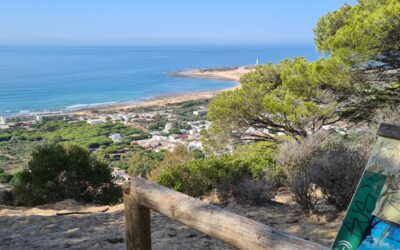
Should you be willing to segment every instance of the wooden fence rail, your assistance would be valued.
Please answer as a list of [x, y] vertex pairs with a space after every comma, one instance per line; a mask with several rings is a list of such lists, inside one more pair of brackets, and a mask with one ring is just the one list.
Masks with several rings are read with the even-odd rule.
[[297, 237], [289, 234], [277, 231], [265, 225], [230, 212], [221, 209], [215, 206], [207, 204], [199, 200], [183, 194], [152, 183], [142, 178], [134, 177], [132, 179], [130, 189], [126, 189], [124, 193], [125, 214], [126, 222], [126, 242], [127, 250], [147, 250], [151, 249], [151, 238], [150, 209], [158, 212], [206, 234], [210, 236], [218, 239], [240, 249], [256, 250], [261, 249], [330, 249], [320, 245]]

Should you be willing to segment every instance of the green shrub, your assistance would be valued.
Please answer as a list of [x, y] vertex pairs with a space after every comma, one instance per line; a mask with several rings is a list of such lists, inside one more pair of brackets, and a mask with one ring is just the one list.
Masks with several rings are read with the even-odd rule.
[[250, 144], [238, 146], [233, 153], [233, 157], [244, 161], [247, 166], [248, 164], [252, 177], [258, 179], [266, 178], [268, 182], [274, 183], [279, 186], [283, 185], [285, 181], [285, 177], [284, 173], [282, 169], [276, 162], [276, 147], [272, 144], [268, 142], [260, 142], [258, 143]]
[[[168, 187], [195, 197], [201, 196], [212, 190], [217, 190], [221, 197], [232, 195], [241, 200], [247, 200], [256, 203], [261, 203], [271, 199], [280, 183], [280, 177], [283, 173], [277, 166], [274, 159], [275, 155], [274, 149], [265, 143], [257, 143], [238, 147], [233, 154], [223, 155], [219, 157], [211, 156], [204, 158], [200, 157], [194, 158], [197, 155], [178, 148], [177, 152], [167, 154], [163, 162], [151, 174], [151, 180]], [[261, 189], [265, 187], [265, 192]]]
[[197, 197], [203, 195], [208, 191], [224, 186], [225, 187], [240, 178], [242, 169], [239, 166], [235, 167], [227, 156], [224, 156], [220, 158], [210, 157], [200, 160], [194, 160], [172, 167], [163, 169], [158, 178], [158, 183], [164, 186], [169, 187], [192, 196]]
[[133, 153], [128, 163], [129, 168], [128, 169], [129, 174], [135, 176], [140, 176], [144, 178], [148, 175], [149, 172], [157, 166], [158, 161], [153, 158], [151, 154], [147, 151], [142, 150]]
[[13, 175], [9, 174], [2, 172], [4, 173], [0, 173], [0, 183], [10, 183], [11, 179], [12, 181]]
[[6, 190], [0, 190], [0, 204], [7, 205], [12, 205], [13, 201], [12, 194], [10, 191]]
[[7, 133], [2, 133], [4, 134], [0, 134], [0, 142], [3, 141], [8, 141], [12, 138], [11, 134]]
[[150, 173], [147, 174], [150, 180], [157, 182], [158, 179], [161, 172], [165, 169], [167, 169], [178, 165], [189, 161], [195, 159], [193, 154], [186, 146], [182, 145], [178, 145], [172, 152], [168, 152], [164, 154], [162, 158], [158, 158], [159, 162], [160, 161], [157, 165], [152, 167]]
[[[110, 190], [115, 193], [111, 175], [111, 170], [106, 164], [91, 157], [90, 152], [85, 149], [75, 145], [64, 146], [57, 144], [39, 146], [32, 154], [32, 158], [28, 164], [28, 168], [16, 174], [12, 182], [14, 200], [17, 205], [34, 205], [57, 201], [68, 198], [86, 202], [101, 201], [99, 194], [106, 196], [105, 191]], [[114, 197], [114, 201], [120, 200], [120, 197]], [[107, 198], [106, 201], [111, 201], [111, 198]]]

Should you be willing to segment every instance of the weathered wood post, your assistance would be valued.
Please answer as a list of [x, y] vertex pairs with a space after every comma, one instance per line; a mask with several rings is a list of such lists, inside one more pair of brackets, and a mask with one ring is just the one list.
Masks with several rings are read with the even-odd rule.
[[124, 191], [124, 197], [125, 219], [126, 241], [126, 250], [151, 250], [151, 237], [150, 214], [150, 209], [146, 207], [141, 205], [136, 201], [134, 197], [130, 195], [130, 189], [126, 188]]
[[229, 212], [212, 205], [207, 204], [197, 199], [158, 185], [138, 177], [132, 177], [131, 186], [129, 195], [125, 194], [127, 229], [127, 249], [150, 249], [150, 227], [149, 223], [148, 210], [143, 210], [139, 204], [167, 216], [188, 226], [240, 249], [249, 250], [263, 250], [267, 249], [292, 250], [314, 250], [329, 249], [318, 244], [273, 229], [265, 225], [244, 217]]

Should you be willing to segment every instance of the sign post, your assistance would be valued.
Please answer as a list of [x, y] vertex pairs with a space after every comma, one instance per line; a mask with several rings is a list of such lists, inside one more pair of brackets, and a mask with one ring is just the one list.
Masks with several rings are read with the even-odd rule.
[[378, 131], [378, 138], [361, 179], [350, 204], [332, 248], [336, 250], [377, 249], [400, 249], [400, 126], [391, 125], [382, 123]]

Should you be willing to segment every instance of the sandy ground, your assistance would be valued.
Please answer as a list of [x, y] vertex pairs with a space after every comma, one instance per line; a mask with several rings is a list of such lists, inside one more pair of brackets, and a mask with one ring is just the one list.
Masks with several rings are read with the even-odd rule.
[[[72, 200], [66, 200], [55, 204], [45, 205], [32, 208], [0, 206], [0, 249], [125, 249], [124, 214], [123, 205], [111, 206], [96, 206], [84, 205]], [[274, 204], [262, 206], [252, 206], [233, 202], [221, 207], [233, 212], [286, 232], [329, 246], [333, 241], [343, 216], [343, 213], [328, 212], [310, 216], [304, 215], [294, 203], [290, 201], [288, 191], [282, 191], [276, 198]], [[157, 213], [152, 212], [152, 242], [154, 250], [185, 249], [234, 249], [231, 247]], [[72, 211], [89, 212], [90, 214], [57, 215], [57, 213], [63, 213]]]
[[236, 86], [232, 88], [222, 90], [214, 91], [208, 91], [200, 92], [161, 96], [146, 100], [129, 103], [121, 103], [113, 105], [109, 105], [91, 108], [84, 109], [74, 112], [75, 114], [79, 115], [83, 115], [95, 110], [98, 111], [104, 111], [123, 110], [131, 108], [143, 107], [160, 106], [165, 106], [169, 104], [174, 104], [186, 101], [192, 100], [207, 99], [212, 98], [224, 91], [235, 89], [240, 87], [239, 80], [241, 76], [251, 71], [243, 67], [238, 67], [240, 68], [229, 70], [219, 70], [202, 72], [201, 70], [182, 71], [171, 73], [172, 78], [173, 77], [204, 78], [205, 79], [216, 79], [236, 81], [238, 82]]
[[221, 69], [221, 70], [215, 69], [217, 70], [204, 70], [198, 69], [183, 71], [174, 72], [170, 74], [171, 76], [178, 77], [200, 78], [210, 79], [231, 80], [235, 81], [239, 81], [240, 77], [245, 74], [250, 72], [252, 70], [246, 67], [238, 67], [238, 68], [226, 70]]

